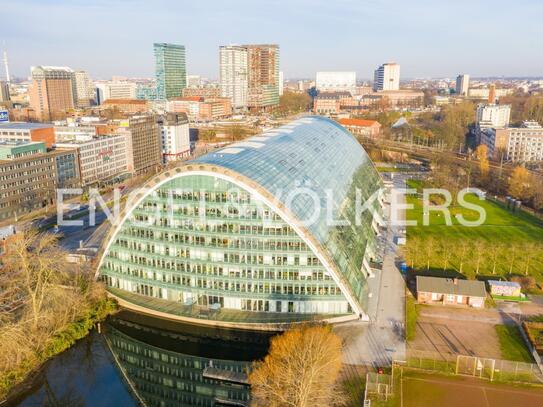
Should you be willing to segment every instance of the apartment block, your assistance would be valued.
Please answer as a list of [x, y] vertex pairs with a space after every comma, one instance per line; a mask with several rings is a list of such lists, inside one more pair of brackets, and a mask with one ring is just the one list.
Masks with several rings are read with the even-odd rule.
[[230, 98], [233, 109], [237, 111], [247, 109], [248, 103], [248, 68], [247, 51], [246, 47], [238, 45], [229, 45], [219, 47], [220, 61], [220, 96]]

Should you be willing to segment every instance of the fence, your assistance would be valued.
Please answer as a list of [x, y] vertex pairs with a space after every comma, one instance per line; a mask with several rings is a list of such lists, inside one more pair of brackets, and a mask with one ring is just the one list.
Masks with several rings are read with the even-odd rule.
[[428, 352], [410, 350], [406, 361], [400, 362], [396, 362], [397, 365], [432, 372], [456, 375], [464, 375], [476, 377], [492, 381], [509, 382], [532, 383], [543, 384], [543, 376], [537, 364], [533, 363], [520, 362], [464, 355]]

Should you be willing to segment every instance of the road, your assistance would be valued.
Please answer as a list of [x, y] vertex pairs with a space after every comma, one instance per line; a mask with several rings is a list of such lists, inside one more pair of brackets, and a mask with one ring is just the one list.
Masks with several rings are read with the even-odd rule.
[[89, 225], [89, 215], [83, 216], [77, 220], [83, 221], [83, 226], [59, 226], [58, 229], [54, 228], [49, 231], [51, 233], [58, 233], [62, 236], [59, 241], [61, 247], [70, 252], [74, 252], [79, 248], [81, 243], [85, 243], [96, 231], [98, 228], [106, 219], [105, 213], [101, 211], [96, 211], [96, 222], [94, 226]]
[[[334, 329], [344, 340], [344, 363], [351, 365], [361, 365], [370, 364], [376, 366], [389, 366], [393, 360], [405, 360], [406, 348], [404, 337], [405, 317], [405, 282], [398, 268], [398, 248], [394, 241], [394, 237], [400, 234], [400, 230], [405, 227], [392, 225], [390, 221], [386, 233], [383, 264], [382, 270], [367, 281], [372, 295], [368, 309], [370, 322], [357, 321], [339, 325]], [[405, 180], [409, 175], [395, 173], [392, 189], [400, 189], [405, 188]], [[405, 220], [405, 214], [402, 209], [397, 215], [398, 220]], [[405, 203], [404, 196], [400, 195], [398, 201], [400, 203]], [[390, 213], [390, 205], [387, 206]]]

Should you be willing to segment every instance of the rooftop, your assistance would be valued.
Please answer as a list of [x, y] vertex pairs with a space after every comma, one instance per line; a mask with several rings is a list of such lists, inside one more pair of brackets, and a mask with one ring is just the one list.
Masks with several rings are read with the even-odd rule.
[[376, 124], [380, 126], [380, 123], [374, 120], [358, 119], [349, 119], [345, 118], [339, 120], [339, 123], [346, 126], [353, 126], [368, 127], [376, 125]]
[[[298, 222], [305, 222], [309, 219], [313, 220], [306, 228], [336, 262], [358, 298], [364, 298], [365, 283], [360, 269], [367, 239], [365, 227], [344, 228], [326, 223], [327, 213], [333, 214], [333, 219], [351, 219], [356, 189], [360, 190], [362, 201], [368, 200], [382, 185], [380, 177], [367, 154], [355, 138], [337, 122], [318, 116], [308, 116], [213, 152], [189, 162], [216, 165], [233, 171], [250, 179], [285, 205]], [[294, 193], [300, 188], [320, 198], [316, 203], [307, 193]], [[318, 213], [318, 219], [313, 219], [314, 213]]]
[[51, 124], [45, 123], [40, 123], [18, 122], [7, 122], [5, 123], [0, 123], [0, 130], [28, 130], [48, 128], [52, 128], [55, 127]]
[[318, 99], [338, 99], [342, 97], [346, 97], [351, 98], [352, 96], [350, 92], [344, 91], [339, 91], [337, 92], [321, 92], [315, 97]]
[[485, 283], [481, 281], [468, 280], [425, 276], [417, 276], [417, 292], [426, 292], [444, 294], [462, 295], [467, 296], [486, 297]]
[[509, 281], [489, 280], [488, 279], [488, 284], [492, 286], [512, 287], [519, 288], [520, 288], [520, 284], [517, 282]]

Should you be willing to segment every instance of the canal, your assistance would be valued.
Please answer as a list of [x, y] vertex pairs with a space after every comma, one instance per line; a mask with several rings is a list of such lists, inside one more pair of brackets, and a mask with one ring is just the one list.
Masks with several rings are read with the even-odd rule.
[[160, 320], [125, 311], [123, 311], [100, 325], [100, 332], [94, 331], [71, 348], [48, 362], [27, 387], [17, 398], [10, 401], [10, 405], [21, 406], [194, 406], [247, 406], [249, 402], [249, 389], [247, 382], [246, 372], [252, 361], [263, 358], [267, 352], [271, 335], [266, 333], [219, 329]]

